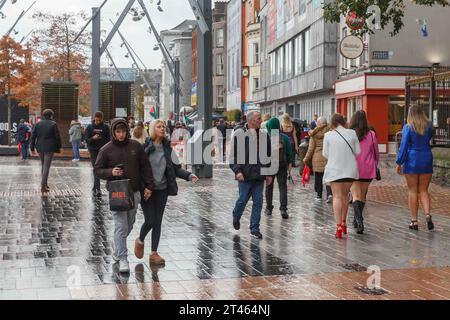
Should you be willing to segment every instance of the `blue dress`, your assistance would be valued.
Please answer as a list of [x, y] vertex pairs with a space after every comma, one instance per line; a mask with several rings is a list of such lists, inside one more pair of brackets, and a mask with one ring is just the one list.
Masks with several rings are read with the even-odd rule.
[[425, 135], [421, 135], [415, 132], [409, 125], [405, 125], [402, 132], [402, 140], [398, 155], [397, 164], [403, 166], [403, 174], [433, 174], [433, 155], [431, 150], [430, 141], [432, 137], [432, 128], [430, 125], [427, 129]]

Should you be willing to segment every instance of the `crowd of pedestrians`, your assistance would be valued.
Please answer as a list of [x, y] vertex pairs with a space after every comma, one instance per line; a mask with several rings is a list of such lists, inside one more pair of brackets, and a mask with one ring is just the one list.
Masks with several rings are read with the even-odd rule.
[[[216, 150], [220, 157], [228, 156], [228, 162], [237, 182], [239, 195], [232, 213], [233, 229], [240, 230], [242, 216], [249, 200], [253, 199], [249, 226], [251, 237], [263, 239], [260, 228], [261, 213], [266, 200], [264, 214], [270, 216], [274, 211], [273, 196], [275, 178], [279, 189], [279, 212], [282, 219], [289, 219], [288, 206], [288, 185], [292, 169], [301, 163], [312, 167], [316, 200], [322, 202], [325, 185], [327, 203], [332, 203], [336, 227], [335, 238], [340, 239], [348, 233], [347, 225], [350, 202], [354, 212], [352, 224], [357, 234], [364, 234], [364, 211], [371, 182], [381, 178], [378, 166], [380, 159], [376, 130], [369, 125], [365, 111], [356, 111], [348, 122], [342, 114], [333, 114], [329, 124], [325, 117], [315, 116], [306, 138], [308, 145], [306, 153], [302, 155], [300, 151], [301, 136], [287, 113], [278, 118], [267, 114], [262, 117], [259, 111], [250, 111], [237, 123], [231, 123], [221, 120], [214, 124]], [[85, 138], [94, 170], [93, 195], [101, 196], [100, 179], [107, 180], [107, 189], [111, 181], [127, 179], [130, 183], [134, 205], [125, 211], [112, 211], [114, 226], [113, 259], [118, 262], [120, 272], [129, 272], [127, 240], [134, 226], [138, 204], [142, 207], [145, 221], [135, 242], [134, 254], [139, 258], [143, 258], [146, 238], [151, 231], [151, 245], [150, 264], [164, 265], [165, 259], [157, 253], [162, 230], [162, 222], [168, 198], [178, 194], [177, 177], [195, 183], [200, 179], [190, 172], [183, 169], [178, 158], [173, 156], [172, 139], [184, 140], [190, 128], [180, 122], [155, 120], [150, 123], [137, 122], [133, 119], [114, 119], [110, 125], [104, 123], [102, 112], [96, 112], [93, 121], [84, 130], [79, 122], [73, 120], [68, 131], [73, 149], [74, 161], [80, 161], [80, 142]], [[432, 126], [421, 108], [411, 107], [403, 132], [403, 136], [397, 159], [397, 173], [405, 176], [408, 189], [408, 201], [411, 214], [410, 230], [418, 230], [418, 218], [419, 202], [423, 204], [428, 230], [434, 229], [431, 213], [429, 187], [433, 172], [431, 146]], [[18, 128], [18, 139], [22, 148], [22, 159], [27, 159], [29, 146], [33, 154], [36, 149], [41, 160], [42, 170], [41, 192], [46, 193], [50, 190], [47, 182], [54, 153], [61, 152], [61, 138], [57, 124], [53, 120], [53, 110], [45, 110], [41, 121], [32, 128], [22, 120]], [[268, 161], [261, 155], [260, 150], [266, 150]], [[251, 156], [254, 150], [258, 150], [255, 157]]]

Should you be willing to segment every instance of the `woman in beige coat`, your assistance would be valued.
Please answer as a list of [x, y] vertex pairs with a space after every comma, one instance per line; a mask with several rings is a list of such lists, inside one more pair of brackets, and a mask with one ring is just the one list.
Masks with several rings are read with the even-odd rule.
[[[325, 168], [327, 161], [323, 156], [322, 152], [323, 150], [323, 143], [325, 134], [330, 130], [325, 118], [322, 117], [317, 120], [317, 127], [309, 133], [310, 137], [309, 145], [307, 153], [303, 161], [306, 164], [312, 160], [314, 174], [315, 180], [315, 191], [317, 194], [316, 200], [318, 201], [322, 200], [323, 188], [323, 179]], [[332, 196], [331, 189], [330, 185], [326, 187], [327, 193], [327, 202], [331, 202]]]

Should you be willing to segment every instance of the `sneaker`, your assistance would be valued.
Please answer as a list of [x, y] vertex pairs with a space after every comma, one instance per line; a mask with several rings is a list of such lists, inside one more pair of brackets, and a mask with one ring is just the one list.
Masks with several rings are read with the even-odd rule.
[[272, 209], [266, 208], [264, 212], [266, 216], [267, 215], [269, 216], [272, 215]]
[[130, 272], [130, 268], [128, 260], [120, 260], [119, 265], [119, 272], [122, 273], [128, 273]]
[[144, 255], [144, 243], [140, 241], [139, 237], [138, 239], [135, 240], [135, 249], [134, 251], [137, 258], [142, 259]]
[[73, 159], [72, 162], [79, 162], [81, 160], [79, 159]]
[[165, 264], [165, 260], [157, 253], [152, 253], [150, 256], [150, 264], [153, 265], [163, 265]]
[[262, 239], [263, 238], [262, 234], [258, 231], [252, 231], [251, 234], [251, 236], [258, 239]]
[[235, 230], [240, 230], [240, 221], [236, 219], [233, 219], [233, 226]]
[[281, 215], [283, 219], [289, 219], [289, 216], [286, 210], [280, 210]]
[[329, 204], [333, 202], [333, 196], [332, 195], [328, 196], [326, 203], [327, 202]]
[[322, 201], [322, 197], [317, 196], [315, 199], [316, 202], [318, 202]]

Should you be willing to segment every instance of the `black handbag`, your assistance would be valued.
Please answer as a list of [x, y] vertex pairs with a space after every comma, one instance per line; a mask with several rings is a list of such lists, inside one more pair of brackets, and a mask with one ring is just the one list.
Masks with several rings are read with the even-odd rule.
[[118, 212], [134, 210], [135, 206], [134, 194], [130, 179], [124, 179], [122, 180], [113, 180], [108, 182], [109, 196], [109, 200], [110, 210]]
[[378, 162], [376, 158], [376, 151], [373, 137], [372, 132], [370, 132], [372, 140], [373, 149], [374, 153], [374, 158], [377, 163], [376, 168], [376, 180], [379, 181], [381, 180], [381, 173], [378, 166]]

